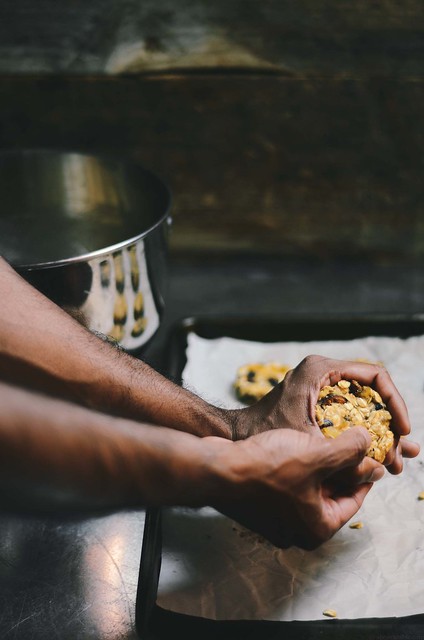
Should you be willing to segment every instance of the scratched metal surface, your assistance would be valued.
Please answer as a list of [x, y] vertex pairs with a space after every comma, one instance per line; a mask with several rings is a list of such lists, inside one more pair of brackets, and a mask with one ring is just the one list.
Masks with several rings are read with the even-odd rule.
[[130, 511], [81, 519], [55, 519], [29, 518], [3, 515], [0, 522], [0, 639], [5, 640], [130, 640], [138, 637], [135, 631], [134, 613], [144, 522], [144, 511]]

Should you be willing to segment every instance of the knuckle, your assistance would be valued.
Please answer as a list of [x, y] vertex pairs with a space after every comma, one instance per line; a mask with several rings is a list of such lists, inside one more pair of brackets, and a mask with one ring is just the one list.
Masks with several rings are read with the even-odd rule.
[[329, 370], [327, 376], [328, 374], [329, 383], [330, 385], [334, 385], [338, 383], [342, 378], [341, 370], [337, 368], [333, 368]]
[[378, 364], [378, 363], [374, 365], [375, 367], [375, 374], [374, 379], [376, 383], [382, 383], [386, 385], [391, 384], [392, 382], [391, 376], [386, 368], [383, 364]]
[[316, 367], [318, 363], [322, 363], [322, 361], [326, 359], [322, 356], [317, 355], [313, 354], [310, 354], [303, 358], [303, 360], [299, 363], [298, 367], [302, 369], [311, 369]]
[[355, 440], [351, 443], [352, 459], [358, 464], [363, 460], [368, 447], [371, 441], [370, 437], [364, 427], [355, 427], [355, 432], [356, 436]]
[[382, 376], [380, 377], [390, 378], [390, 375], [384, 364], [377, 363], [373, 366], [375, 366], [377, 373], [377, 375]]
[[283, 389], [288, 386], [288, 384], [293, 376], [294, 374], [294, 369], [290, 369], [285, 375], [283, 379], [279, 384], [278, 387], [281, 389]]
[[322, 360], [322, 356], [319, 356], [314, 354], [310, 354], [304, 358], [303, 361], [304, 363], [309, 365], [314, 364], [319, 361]]
[[359, 427], [355, 427], [357, 431], [351, 432], [356, 436], [354, 442], [352, 443], [352, 447], [357, 457], [362, 457], [364, 453], [364, 449], [367, 447], [370, 440], [370, 437], [365, 427], [357, 426]]
[[339, 449], [340, 445], [340, 441], [336, 443], [333, 439], [323, 438], [315, 443], [320, 447], [319, 455], [315, 455], [316, 466], [319, 468], [331, 468], [335, 466], [339, 459], [340, 455]]
[[377, 366], [378, 371], [377, 372], [376, 378], [383, 381], [384, 382], [391, 382], [392, 378], [391, 380], [390, 374], [384, 366]]

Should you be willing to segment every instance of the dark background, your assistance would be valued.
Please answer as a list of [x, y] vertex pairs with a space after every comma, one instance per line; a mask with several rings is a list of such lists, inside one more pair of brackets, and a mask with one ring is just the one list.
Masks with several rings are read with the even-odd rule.
[[165, 179], [173, 190], [175, 226], [171, 239], [172, 255], [249, 254], [327, 258], [356, 256], [379, 263], [420, 261], [424, 255], [423, 180], [423, 138], [424, 4], [419, 0], [301, 1], [208, 0], [101, 0], [67, 2], [7, 0], [0, 7], [0, 147], [47, 147], [114, 152], [136, 158]]

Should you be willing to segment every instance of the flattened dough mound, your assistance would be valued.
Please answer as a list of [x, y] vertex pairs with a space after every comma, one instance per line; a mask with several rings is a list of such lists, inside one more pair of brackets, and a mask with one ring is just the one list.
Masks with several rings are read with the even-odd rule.
[[394, 442], [394, 435], [390, 428], [391, 416], [378, 392], [368, 386], [362, 386], [356, 381], [341, 380], [335, 386], [326, 386], [320, 391], [318, 401], [316, 405], [316, 419], [324, 436], [331, 438], [335, 438], [348, 428], [355, 426], [365, 426], [368, 430], [372, 439], [367, 455], [382, 463]]
[[252, 404], [260, 399], [268, 393], [283, 380], [286, 374], [291, 368], [287, 365], [282, 364], [275, 362], [267, 363], [253, 363], [244, 365], [238, 368], [234, 385], [235, 391], [238, 399], [245, 404]]

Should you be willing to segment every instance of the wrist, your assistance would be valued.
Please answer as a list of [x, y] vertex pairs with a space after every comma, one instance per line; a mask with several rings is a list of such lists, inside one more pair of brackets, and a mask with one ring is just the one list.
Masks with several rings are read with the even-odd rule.
[[231, 501], [236, 491], [238, 473], [239, 457], [236, 443], [229, 439], [211, 436], [200, 439], [198, 453], [196, 457], [196, 467], [194, 483], [201, 488], [202, 494], [198, 496], [198, 503], [193, 506], [211, 506], [217, 508], [222, 504], [223, 499]]
[[[205, 506], [214, 506], [229, 490], [231, 486], [232, 449], [235, 445], [230, 440], [220, 437], [206, 437], [202, 438], [186, 433], [180, 433], [176, 430], [164, 428], [158, 429], [154, 427], [141, 425], [143, 432], [139, 436], [140, 447], [134, 458], [134, 466], [128, 468], [127, 478], [134, 477], [135, 499], [145, 505], [162, 506], [183, 506], [191, 508], [197, 508]], [[136, 444], [134, 451], [138, 449]]]
[[244, 442], [236, 442], [215, 437], [202, 439], [204, 456], [201, 468], [202, 477], [201, 481], [208, 491], [205, 504], [220, 510], [225, 509], [227, 505], [233, 505], [231, 508], [244, 499], [245, 489], [255, 483], [259, 470], [256, 453]]

